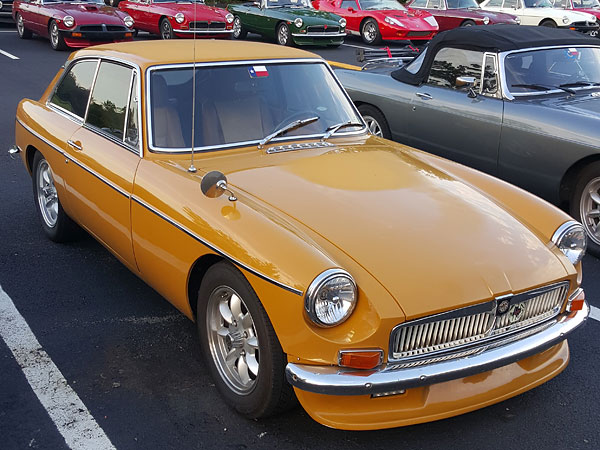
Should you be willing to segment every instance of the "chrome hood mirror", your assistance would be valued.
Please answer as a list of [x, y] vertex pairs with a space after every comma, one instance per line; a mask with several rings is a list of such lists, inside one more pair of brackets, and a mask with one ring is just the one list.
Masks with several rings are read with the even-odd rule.
[[218, 171], [212, 171], [203, 176], [201, 183], [201, 189], [204, 195], [210, 198], [215, 198], [219, 197], [224, 194], [222, 193], [229, 192], [229, 201], [236, 201], [237, 199], [231, 190], [228, 189], [227, 180], [224, 174]]

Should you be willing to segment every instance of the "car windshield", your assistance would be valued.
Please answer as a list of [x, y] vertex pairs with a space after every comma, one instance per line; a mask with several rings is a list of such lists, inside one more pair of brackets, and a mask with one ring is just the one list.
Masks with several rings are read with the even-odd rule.
[[525, 6], [525, 7], [532, 8], [549, 8], [553, 7], [552, 1], [548, 0], [524, 0]]
[[234, 146], [256, 144], [267, 136], [297, 120], [317, 118], [311, 122], [290, 130], [273, 140], [302, 136], [322, 137], [330, 127], [348, 122], [359, 122], [360, 126], [345, 127], [338, 131], [338, 135], [365, 131], [360, 117], [326, 65], [320, 62], [294, 63], [263, 63], [259, 62], [228, 66], [214, 66], [196, 67], [196, 93], [194, 106], [192, 102], [192, 66], [151, 69], [149, 106], [151, 147], [157, 149], [167, 149], [190, 150], [192, 145], [192, 109], [195, 108], [194, 133], [194, 149], [214, 149]]
[[360, 5], [363, 10], [407, 10], [402, 4], [395, 0], [359, 0]]
[[313, 8], [311, 2], [308, 0], [267, 0], [267, 7], [271, 8], [275, 7], [292, 8]]
[[600, 2], [597, 0], [573, 0], [573, 4], [574, 8], [600, 8]]
[[508, 90], [512, 93], [522, 95], [557, 90], [568, 90], [595, 87], [600, 83], [600, 47], [565, 47], [551, 49], [530, 51], [513, 53], [506, 56], [504, 63]]
[[479, 5], [476, 0], [447, 0], [447, 8], [450, 9], [465, 9], [472, 8], [476, 9], [480, 8]]

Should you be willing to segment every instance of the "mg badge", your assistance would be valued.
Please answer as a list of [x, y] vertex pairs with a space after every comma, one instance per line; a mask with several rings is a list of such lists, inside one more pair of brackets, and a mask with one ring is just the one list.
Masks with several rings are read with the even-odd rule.
[[497, 314], [501, 315], [506, 313], [508, 311], [510, 304], [509, 300], [505, 300], [507, 299], [500, 301], [497, 307]]
[[520, 303], [513, 305], [510, 309], [508, 313], [509, 317], [509, 323], [514, 323], [520, 320], [522, 316], [525, 309], [525, 308], [523, 303]]

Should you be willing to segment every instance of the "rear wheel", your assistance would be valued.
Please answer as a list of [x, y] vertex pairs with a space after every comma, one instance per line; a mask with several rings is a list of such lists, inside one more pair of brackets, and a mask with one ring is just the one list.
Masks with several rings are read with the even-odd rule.
[[245, 39], [247, 35], [247, 32], [242, 25], [241, 20], [238, 16], [234, 16], [233, 28], [233, 32], [232, 34], [234, 39]]
[[16, 21], [18, 34], [21, 39], [29, 39], [33, 36], [31, 31], [26, 29], [24, 25], [24, 22], [22, 17], [21, 14], [17, 13], [16, 16]]
[[283, 23], [283, 22], [278, 25], [276, 35], [278, 44], [285, 46], [291, 46], [292, 44], [292, 39], [289, 28], [286, 23]]
[[465, 27], [474, 26], [477, 24], [474, 21], [470, 20], [465, 20], [465, 21], [461, 23], [461, 27]]
[[163, 40], [168, 39], [173, 39], [174, 35], [172, 27], [168, 19], [167, 18], [163, 18], [160, 23], [160, 35]]
[[361, 36], [363, 40], [366, 44], [377, 44], [381, 43], [382, 39], [381, 38], [381, 34], [377, 23], [374, 19], [368, 18], [364, 23], [361, 30]]
[[56, 21], [52, 20], [49, 25], [49, 34], [51, 46], [55, 51], [61, 51], [67, 49], [67, 46], [61, 33], [60, 32]]
[[367, 104], [358, 106], [358, 109], [363, 118], [366, 123], [370, 133], [376, 136], [385, 138], [386, 139], [391, 139], [391, 134], [388, 123], [382, 112], [372, 106]]
[[267, 315], [261, 303], [249, 283], [237, 269], [228, 263], [222, 262], [211, 267], [204, 277], [198, 294], [197, 313], [197, 324], [201, 346], [209, 369], [217, 387], [228, 404], [240, 413], [250, 418], [265, 417], [284, 410], [295, 404], [295, 396], [285, 377], [285, 368], [287, 360]]
[[579, 175], [570, 203], [570, 214], [576, 219], [581, 222], [585, 229], [588, 239], [588, 252], [596, 256], [600, 257], [600, 162], [594, 162], [583, 169]]

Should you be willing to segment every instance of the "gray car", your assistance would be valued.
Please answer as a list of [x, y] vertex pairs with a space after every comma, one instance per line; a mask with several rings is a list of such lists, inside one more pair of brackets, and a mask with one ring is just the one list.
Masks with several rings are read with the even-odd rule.
[[598, 40], [567, 30], [505, 25], [493, 25], [484, 27], [459, 28], [439, 34], [419, 56], [406, 64], [368, 64], [362, 70], [336, 69], [337, 75], [374, 133], [454, 160], [514, 183], [565, 209], [585, 226], [588, 237], [588, 250], [600, 256], [600, 44]]

